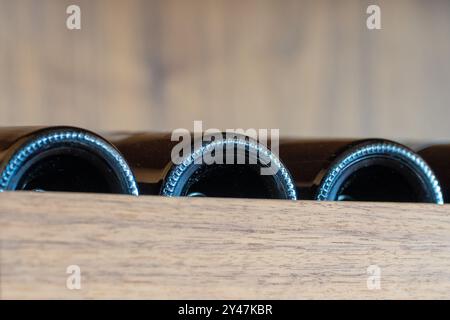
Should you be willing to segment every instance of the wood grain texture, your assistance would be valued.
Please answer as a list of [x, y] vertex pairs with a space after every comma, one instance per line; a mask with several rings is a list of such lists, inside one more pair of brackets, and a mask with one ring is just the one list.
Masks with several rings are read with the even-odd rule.
[[[1, 298], [168, 298], [172, 299], [237, 298], [256, 299], [265, 298], [348, 298], [450, 298], [450, 207], [420, 204], [297, 202], [290, 201], [144, 197], [45, 193], [0, 193], [0, 210]], [[66, 267], [74, 264], [81, 267], [82, 290], [66, 290]], [[381, 290], [367, 290], [367, 268], [370, 264], [381, 267]]]
[[[192, 120], [203, 120], [206, 128], [279, 128], [282, 135], [334, 137], [375, 136], [390, 138], [450, 139], [450, 133], [446, 119], [450, 119], [450, 2], [446, 0], [376, 0], [382, 11], [382, 30], [370, 31], [366, 28], [367, 6], [375, 2], [367, 0], [62, 0], [0, 0], [0, 125], [61, 124], [79, 125], [89, 129], [170, 131], [179, 127], [192, 129]], [[66, 6], [77, 3], [82, 9], [82, 30], [70, 31], [65, 28]]]

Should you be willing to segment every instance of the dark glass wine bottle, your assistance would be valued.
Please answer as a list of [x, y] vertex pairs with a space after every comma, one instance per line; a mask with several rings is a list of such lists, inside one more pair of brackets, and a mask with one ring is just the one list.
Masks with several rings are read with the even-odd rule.
[[[242, 135], [228, 138], [223, 135], [223, 139], [213, 140], [204, 139], [198, 143], [192, 142], [189, 154], [183, 154], [181, 163], [174, 164], [171, 156], [173, 150], [178, 141], [170, 141], [170, 135], [150, 134], [141, 133], [128, 136], [111, 136], [112, 140], [127, 159], [136, 175], [142, 194], [153, 194], [157, 193], [167, 196], [194, 196], [250, 198], [285, 199], [297, 199], [295, 186], [290, 174], [278, 157], [262, 144]], [[203, 161], [205, 155], [215, 159], [214, 163]], [[268, 173], [271, 169], [273, 174], [262, 174], [264, 167]]]
[[137, 185], [133, 174], [124, 158], [116, 148], [98, 135], [83, 129], [71, 127], [49, 127], [45, 128], [27, 127], [0, 128], [0, 148], [1, 152], [0, 165], [1, 174], [0, 181], [0, 190], [64, 191], [106, 193], [114, 193], [138, 195]]
[[291, 171], [299, 189], [306, 189], [299, 194], [308, 194], [309, 198], [320, 200], [349, 201], [371, 201], [444, 203], [439, 183], [431, 168], [417, 153], [405, 146], [391, 141], [380, 139], [361, 140], [311, 141], [291, 141], [280, 144], [280, 156]]
[[450, 144], [438, 143], [440, 144], [436, 144], [417, 148], [419, 155], [432, 167], [435, 174], [441, 185], [445, 204], [450, 202]]

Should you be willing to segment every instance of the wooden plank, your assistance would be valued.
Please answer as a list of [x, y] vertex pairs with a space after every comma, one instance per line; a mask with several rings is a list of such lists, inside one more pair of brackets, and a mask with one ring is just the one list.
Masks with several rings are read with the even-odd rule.
[[[8, 192], [0, 193], [0, 298], [166, 298], [170, 299], [239, 298], [350, 298], [448, 298], [450, 293], [450, 207], [419, 204], [301, 202], [262, 200], [140, 197], [75, 194]], [[69, 290], [66, 286], [66, 267], [77, 264], [81, 269], [81, 290]], [[381, 289], [370, 290], [367, 285], [368, 276], [367, 269], [371, 265], [379, 266], [381, 272], [380, 281]]]

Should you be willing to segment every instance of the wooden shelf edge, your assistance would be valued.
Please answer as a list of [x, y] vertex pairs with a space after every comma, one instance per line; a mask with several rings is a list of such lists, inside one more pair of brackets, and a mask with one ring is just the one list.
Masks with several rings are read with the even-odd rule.
[[[0, 298], [41, 299], [45, 298], [90, 299], [116, 298], [137, 299], [374, 299], [448, 298], [450, 294], [450, 207], [426, 204], [350, 203], [230, 199], [141, 197], [86, 194], [3, 192], [0, 196]], [[67, 268], [72, 265], [80, 266], [81, 274], [81, 290], [67, 289]]]

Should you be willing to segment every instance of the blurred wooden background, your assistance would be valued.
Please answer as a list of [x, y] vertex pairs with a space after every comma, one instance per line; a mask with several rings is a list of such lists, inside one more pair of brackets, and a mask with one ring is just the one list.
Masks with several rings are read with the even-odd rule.
[[[171, 130], [178, 127], [192, 128], [192, 120], [204, 120], [204, 127], [235, 128], [280, 128], [283, 135], [310, 136], [366, 136], [422, 138], [450, 138], [450, 0], [398, 0], [392, 1], [331, 0], [327, 1], [273, 0], [82, 0], [0, 0], [0, 125], [51, 124], [73, 124], [97, 130]], [[66, 29], [66, 7], [71, 4], [80, 5], [82, 13], [82, 29], [76, 32]], [[366, 9], [369, 4], [379, 4], [382, 11], [382, 30], [370, 31], [366, 28]]]

